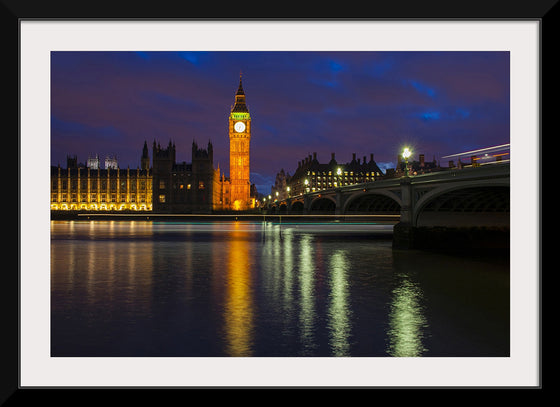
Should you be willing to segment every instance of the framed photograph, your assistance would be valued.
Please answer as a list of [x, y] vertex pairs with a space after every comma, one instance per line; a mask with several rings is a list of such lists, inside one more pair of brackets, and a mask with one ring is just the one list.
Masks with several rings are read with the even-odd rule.
[[[71, 19], [19, 17], [20, 268], [19, 273], [19, 359], [11, 367], [19, 389], [56, 388], [426, 388], [541, 387], [540, 156], [544, 19], [552, 4], [540, 14], [507, 18], [451, 18], [291, 19]], [[455, 256], [451, 247], [484, 240], [485, 255]], [[470, 236], [437, 237], [433, 230], [471, 226]], [[508, 234], [486, 238], [471, 230], [505, 230]], [[416, 247], [404, 248], [395, 243], [397, 237], [409, 243], [413, 232]]]

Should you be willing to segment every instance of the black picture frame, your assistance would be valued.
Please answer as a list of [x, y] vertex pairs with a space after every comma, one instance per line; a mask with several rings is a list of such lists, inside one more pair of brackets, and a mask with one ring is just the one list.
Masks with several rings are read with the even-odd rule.
[[[556, 105], [544, 103], [545, 98], [550, 98], [558, 87], [557, 70], [554, 63], [558, 30], [558, 0], [520, 1], [489, 1], [473, 0], [463, 3], [436, 0], [421, 2], [412, 0], [379, 3], [369, 10], [349, 7], [312, 9], [312, 15], [305, 15], [308, 11], [296, 9], [291, 12], [304, 12], [303, 16], [286, 16], [282, 10], [278, 16], [269, 16], [279, 11], [262, 2], [260, 8], [240, 7], [235, 16], [226, 8], [202, 9], [186, 2], [159, 2], [155, 4], [139, 2], [97, 2], [90, 7], [84, 7], [85, 3], [66, 0], [55, 2], [20, 0], [0, 0], [4, 49], [4, 84], [10, 88], [4, 95], [17, 95], [19, 100], [19, 83], [12, 78], [19, 77], [19, 25], [22, 20], [31, 19], [49, 20], [54, 19], [88, 20], [107, 19], [127, 20], [144, 19], [150, 20], [175, 19], [199, 20], [232, 19], [282, 20], [287, 19], [309, 20], [320, 19], [347, 20], [419, 20], [423, 21], [444, 20], [458, 21], [469, 20], [540, 20], [541, 123], [545, 124], [544, 116]], [[41, 403], [74, 404], [79, 399], [90, 402], [107, 404], [112, 402], [116, 391], [109, 389], [109, 394], [90, 390], [85, 398], [82, 389], [21, 389], [19, 385], [19, 295], [19, 279], [21, 252], [21, 243], [18, 238], [18, 273], [6, 263], [1, 278], [0, 308], [2, 312], [3, 343], [0, 367], [0, 405], [12, 406], [26, 405], [40, 401]], [[16, 102], [8, 103], [8, 122], [13, 126], [16, 121], [11, 118], [19, 117], [19, 104], [16, 112]], [[145, 392], [135, 392], [134, 398], [148, 403], [152, 401]], [[162, 392], [157, 391], [149, 393], [161, 403]], [[542, 354], [540, 354], [541, 365], [538, 389], [542, 389]], [[18, 237], [20, 232], [21, 211], [18, 211]], [[19, 133], [19, 118], [18, 125], [9, 134]], [[544, 140], [541, 127], [540, 152]], [[26, 158], [19, 156], [18, 163], [22, 163]], [[18, 195], [22, 185], [18, 178]], [[18, 135], [18, 156], [20, 151]]]

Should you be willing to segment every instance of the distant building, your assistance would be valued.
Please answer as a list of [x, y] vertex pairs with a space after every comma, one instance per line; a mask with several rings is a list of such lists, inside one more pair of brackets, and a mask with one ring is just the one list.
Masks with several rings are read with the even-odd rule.
[[116, 169], [118, 168], [118, 164], [116, 156], [106, 156], [105, 161], [105, 169]]
[[276, 175], [275, 184], [271, 188], [271, 196], [273, 200], [275, 199], [282, 200], [288, 198], [290, 195], [291, 190], [288, 190], [288, 182], [290, 178], [290, 174], [284, 172], [284, 169], [280, 169], [282, 170]]
[[351, 161], [346, 163], [338, 163], [335, 158], [335, 153], [331, 153], [331, 160], [327, 163], [320, 163], [317, 158], [317, 153], [313, 153], [302, 160], [298, 162], [298, 166], [293, 175], [287, 178], [287, 183], [286, 188], [290, 188], [289, 195], [294, 196], [302, 194], [306, 192], [312, 192], [344, 186], [373, 181], [384, 176], [384, 174], [373, 159], [374, 155], [370, 154], [369, 162], [365, 155], [362, 160], [356, 158], [355, 152]]
[[[419, 154], [418, 160], [408, 159], [408, 165], [409, 175], [419, 175], [432, 172], [441, 171], [442, 169], [434, 157], [432, 161], [425, 161], [425, 154]], [[400, 154], [397, 159], [397, 166], [394, 172], [387, 175], [399, 176], [403, 176], [405, 172], [406, 162]]]
[[100, 163], [99, 156], [96, 154], [97, 155], [88, 157], [87, 162], [87, 168], [93, 169], [95, 170], [100, 169]]

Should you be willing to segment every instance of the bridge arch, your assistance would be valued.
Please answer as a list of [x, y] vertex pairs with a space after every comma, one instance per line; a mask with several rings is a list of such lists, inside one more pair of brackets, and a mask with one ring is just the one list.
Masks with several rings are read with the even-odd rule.
[[303, 213], [304, 211], [304, 202], [301, 200], [295, 200], [297, 201], [293, 201], [291, 204], [290, 212], [295, 213]]
[[351, 195], [346, 201], [343, 207], [343, 213], [346, 214], [400, 214], [401, 204], [399, 197], [395, 194], [389, 191], [364, 191]]
[[330, 196], [318, 196], [310, 202], [309, 207], [309, 212], [333, 213], [334, 215], [336, 208], [336, 201]]
[[437, 226], [441, 225], [448, 226], [452, 225], [459, 226], [509, 226], [509, 182], [493, 182], [480, 185], [470, 184], [458, 186], [443, 186], [427, 192], [419, 198], [414, 208], [415, 226]]

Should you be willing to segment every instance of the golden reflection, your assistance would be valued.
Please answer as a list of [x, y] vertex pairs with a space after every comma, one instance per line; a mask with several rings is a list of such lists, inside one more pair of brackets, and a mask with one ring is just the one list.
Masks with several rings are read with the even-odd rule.
[[388, 352], [390, 356], [401, 357], [414, 357], [421, 356], [426, 351], [422, 342], [424, 329], [427, 325], [421, 304], [422, 298], [422, 292], [419, 286], [408, 277], [404, 277], [400, 283], [393, 291], [393, 300], [391, 307], [389, 318], [390, 327], [388, 332], [389, 346]]
[[240, 223], [235, 223], [233, 229], [229, 243], [227, 270], [227, 288], [225, 314], [225, 322], [227, 346], [226, 347], [227, 353], [231, 356], [239, 356], [241, 357], [252, 356], [253, 314], [251, 288], [251, 266], [249, 256], [249, 242], [247, 239], [248, 232], [240, 230]]
[[330, 261], [330, 290], [329, 319], [328, 323], [330, 334], [330, 346], [334, 356], [350, 356], [350, 347], [349, 338], [351, 331], [351, 327], [349, 318], [350, 310], [349, 303], [348, 280], [348, 263], [346, 257], [345, 252], [339, 250], [332, 254]]
[[[88, 304], [91, 305], [95, 302], [95, 275], [97, 264], [97, 254], [95, 251], [95, 244], [90, 244], [87, 248], [87, 268], [86, 289]], [[93, 221], [90, 225], [90, 232], [93, 231]]]
[[153, 304], [153, 298], [154, 260], [154, 245], [152, 239], [144, 241], [140, 241], [134, 240], [127, 244], [126, 249], [128, 253], [125, 269], [127, 270], [126, 292], [128, 297], [127, 304], [132, 311], [145, 315], [149, 314]]

